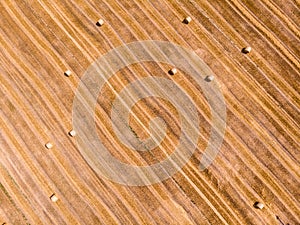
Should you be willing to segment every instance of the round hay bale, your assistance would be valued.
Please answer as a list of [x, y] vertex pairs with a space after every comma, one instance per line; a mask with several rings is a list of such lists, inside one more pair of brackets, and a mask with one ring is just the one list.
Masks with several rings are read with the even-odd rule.
[[191, 17], [187, 16], [189, 17], [186, 17], [183, 21], [183, 23], [188, 24], [192, 21]]
[[50, 197], [50, 200], [53, 202], [57, 202], [58, 201], [58, 197], [54, 194], [53, 193]]
[[214, 80], [214, 76], [210, 75], [208, 76], [206, 76], [205, 80], [208, 82], [210, 82]]
[[71, 76], [71, 72], [72, 71], [68, 70], [64, 72], [64, 75], [68, 77]]
[[101, 19], [99, 19], [96, 23], [97, 26], [102, 26], [104, 23], [105, 22]]
[[48, 150], [49, 149], [53, 148], [53, 144], [50, 142], [49, 142], [45, 144], [45, 146]]
[[248, 47], [244, 47], [242, 50], [242, 53], [247, 54], [251, 52], [252, 48], [250, 46], [246, 46]]
[[264, 204], [260, 202], [255, 202], [254, 205], [255, 208], [259, 209], [263, 209], [264, 208]]
[[170, 69], [168, 72], [170, 75], [175, 75], [177, 73], [177, 69], [175, 68]]
[[68, 134], [72, 137], [76, 136], [76, 131], [75, 130], [71, 130], [71, 132], [70, 130]]

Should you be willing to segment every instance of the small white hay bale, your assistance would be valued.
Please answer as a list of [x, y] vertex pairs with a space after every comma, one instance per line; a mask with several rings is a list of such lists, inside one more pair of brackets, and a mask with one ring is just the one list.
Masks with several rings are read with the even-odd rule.
[[264, 204], [260, 202], [255, 202], [254, 205], [255, 208], [259, 209], [263, 209], [264, 208]]
[[208, 82], [210, 82], [214, 80], [214, 76], [212, 75], [208, 75], [210, 76], [206, 76], [205, 80]]
[[246, 46], [248, 47], [244, 47], [242, 50], [243, 53], [246, 54], [250, 53], [252, 49], [250, 46]]
[[71, 76], [71, 72], [72, 71], [68, 70], [64, 72], [64, 75], [68, 77]]
[[173, 68], [169, 70], [169, 74], [171, 75], [175, 75], [177, 73], [177, 69], [175, 68]]
[[99, 19], [96, 23], [97, 26], [102, 26], [104, 23], [105, 22], [101, 19]]
[[58, 197], [54, 194], [53, 193], [50, 197], [50, 200], [53, 202], [57, 202], [58, 201]]
[[76, 136], [76, 131], [75, 130], [71, 130], [71, 132], [70, 130], [68, 134], [72, 137]]
[[49, 149], [53, 148], [53, 144], [50, 142], [49, 142], [45, 144], [45, 146], [48, 150]]
[[191, 17], [187, 16], [189, 17], [186, 17], [183, 21], [183, 23], [188, 24], [192, 21]]

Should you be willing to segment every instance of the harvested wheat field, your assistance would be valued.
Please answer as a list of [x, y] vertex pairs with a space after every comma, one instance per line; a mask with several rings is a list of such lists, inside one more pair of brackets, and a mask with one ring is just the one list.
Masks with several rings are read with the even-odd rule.
[[[181, 1], [107, 0], [102, 1], [90, 0], [54, 0], [44, 1], [2, 0], [0, 6], [0, 108], [0, 128], [0, 224], [59, 224], [146, 224], [193, 224], [296, 225], [300, 223], [300, 62], [299, 0], [265, 0], [259, 1], [237, 0], [210, 1], [198, 0]], [[201, 70], [192, 74], [169, 61], [143, 60], [115, 69], [121, 65], [121, 61], [131, 57], [153, 57], [152, 49], [137, 48], [133, 55], [122, 55], [127, 48], [117, 52], [123, 59], [106, 63], [92, 64], [114, 48], [132, 43], [154, 43], [145, 40], [154, 40], [158, 43], [172, 43], [189, 51], [204, 62], [195, 64]], [[157, 54], [166, 58], [182, 60], [184, 65], [193, 64], [184, 55], [166, 48], [159, 48]], [[154, 171], [154, 176], [147, 169], [163, 162], [173, 162]], [[220, 124], [226, 124], [225, 130], [216, 132], [214, 118], [219, 118]], [[76, 108], [74, 102], [78, 96], [82, 96], [86, 104]], [[210, 158], [204, 158], [208, 147], [217, 154]], [[97, 79], [82, 84], [83, 77], [91, 78], [95, 74]], [[80, 86], [87, 91], [85, 96], [77, 92]], [[198, 118], [185, 121], [181, 114]], [[218, 99], [221, 103], [211, 105], [210, 98]], [[216, 137], [219, 141], [220, 147], [212, 143]], [[204, 159], [211, 161], [204, 167], [202, 163]], [[158, 95], [147, 94], [152, 88]], [[91, 133], [97, 137], [98, 142], [90, 138]], [[215, 90], [220, 90], [221, 96], [214, 95]], [[144, 168], [146, 173], [133, 173]], [[84, 149], [79, 146], [83, 143], [89, 146]], [[87, 133], [81, 130], [88, 124]], [[101, 80], [107, 72], [111, 76]], [[213, 90], [208, 95], [205, 87]], [[104, 84], [97, 90], [100, 80]], [[82, 109], [93, 112], [83, 114]], [[104, 166], [108, 170], [107, 174], [103, 173]], [[227, 106], [222, 114], [223, 103]], [[175, 104], [184, 106], [178, 109]], [[119, 99], [119, 104], [112, 103]]]

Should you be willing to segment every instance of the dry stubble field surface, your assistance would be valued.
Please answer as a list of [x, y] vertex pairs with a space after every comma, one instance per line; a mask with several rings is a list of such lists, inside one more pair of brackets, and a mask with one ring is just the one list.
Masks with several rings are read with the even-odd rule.
[[[299, 87], [300, 13], [298, 0], [266, 0], [258, 1], [236, 0], [212, 1], [109, 1], [54, 0], [44, 1], [2, 0], [0, 6], [0, 80], [1, 131], [0, 142], [0, 224], [183, 224], [269, 224], [286, 224], [295, 225], [300, 223], [300, 179], [299, 128], [300, 114]], [[84, 73], [92, 62], [113, 48], [128, 43], [142, 40], [155, 40], [168, 41], [182, 46], [195, 52], [212, 70], [224, 96], [227, 108], [226, 133], [219, 153], [212, 165], [202, 172], [198, 170], [199, 162], [207, 145], [211, 130], [210, 108], [201, 89], [189, 74], [180, 71], [172, 77], [167, 73], [171, 65], [152, 62], [133, 64], [117, 72], [102, 90], [97, 100], [96, 121], [98, 136], [114, 157], [128, 164], [149, 165], [164, 159], [174, 150], [180, 135], [180, 123], [177, 110], [165, 99], [150, 97], [137, 102], [133, 108], [130, 123], [131, 130], [140, 138], [149, 138], [148, 126], [151, 119], [158, 116], [164, 119], [167, 125], [166, 138], [151, 152], [134, 152], [126, 148], [115, 136], [110, 119], [111, 103], [119, 92], [128, 84], [143, 77], [154, 76], [163, 77], [177, 83], [195, 102], [200, 120], [201, 135], [195, 152], [187, 164], [173, 176], [161, 183], [139, 187], [122, 185], [108, 180], [96, 174], [78, 150], [75, 137], [67, 135], [72, 128], [72, 105], [76, 89]], [[255, 201], [264, 202], [265, 208], [261, 210], [252, 207]], [[241, 49], [249, 45], [253, 50], [247, 55], [241, 53]], [[191, 16], [192, 22], [188, 25], [181, 22], [187, 16]], [[54, 193], [60, 199], [54, 203], [48, 198]], [[100, 27], [96, 26], [96, 21], [101, 18], [106, 22]], [[46, 149], [44, 144], [50, 141], [55, 146], [51, 149]], [[63, 72], [68, 69], [72, 71], [72, 76], [66, 77]]]

